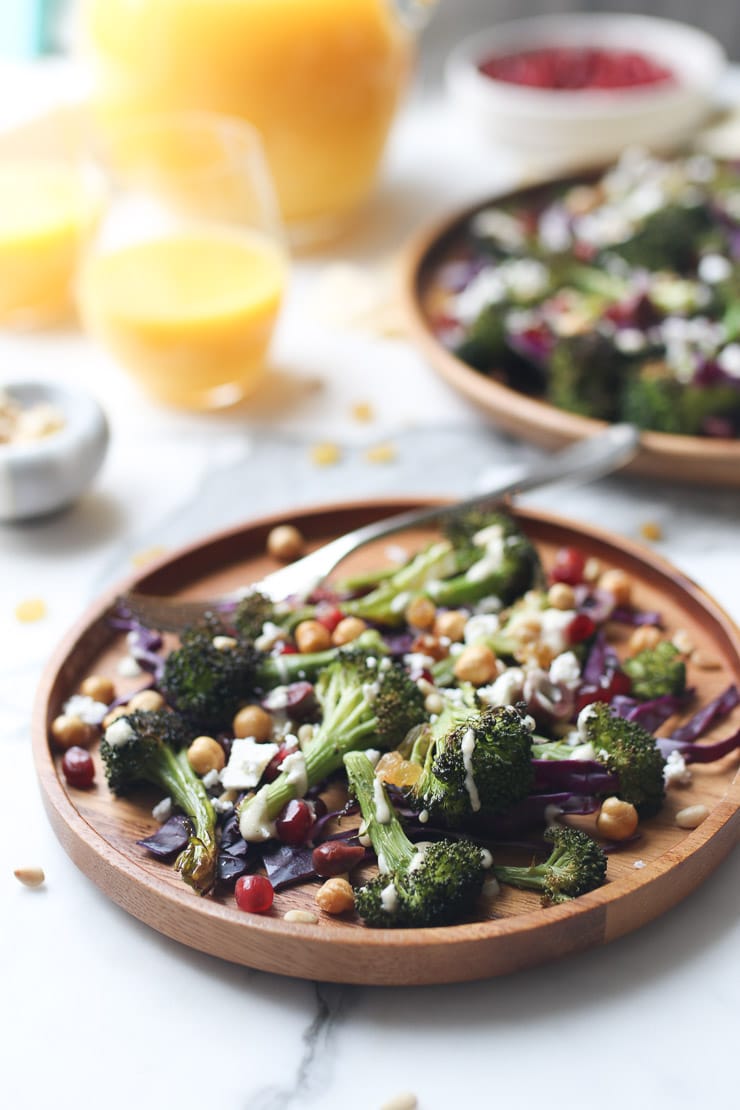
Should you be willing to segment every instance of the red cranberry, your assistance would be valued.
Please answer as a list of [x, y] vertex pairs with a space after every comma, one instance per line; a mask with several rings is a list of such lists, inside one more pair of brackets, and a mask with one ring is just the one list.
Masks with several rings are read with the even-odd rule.
[[322, 604], [317, 609], [316, 616], [316, 620], [332, 634], [339, 623], [343, 620], [345, 615], [339, 607], [335, 606]]
[[571, 547], [564, 547], [557, 552], [553, 566], [550, 572], [550, 578], [553, 583], [558, 582], [573, 586], [580, 584], [583, 580], [586, 558], [579, 549]]
[[596, 630], [596, 625], [592, 618], [584, 613], [579, 613], [571, 620], [566, 629], [566, 636], [569, 644], [574, 645], [582, 642], [593, 636]]
[[274, 897], [274, 890], [271, 883], [264, 875], [247, 875], [238, 878], [235, 887], [235, 899], [239, 908], [246, 912], [263, 914], [269, 911], [273, 903]]
[[91, 786], [95, 777], [95, 770], [92, 758], [86, 750], [75, 745], [67, 750], [62, 761], [62, 770], [66, 780], [69, 785], [77, 788], [84, 789]]
[[275, 823], [278, 838], [284, 843], [294, 845], [303, 843], [307, 838], [314, 821], [314, 813], [309, 803], [302, 799], [292, 799], [282, 810]]

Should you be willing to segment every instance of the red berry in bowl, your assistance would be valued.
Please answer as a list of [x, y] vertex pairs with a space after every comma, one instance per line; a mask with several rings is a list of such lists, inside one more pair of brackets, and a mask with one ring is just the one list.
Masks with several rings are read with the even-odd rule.
[[95, 775], [95, 770], [92, 758], [86, 750], [77, 746], [73, 746], [66, 751], [62, 761], [62, 770], [67, 783], [75, 788], [84, 789], [90, 787], [94, 781]]
[[578, 613], [568, 625], [566, 629], [566, 636], [569, 644], [574, 645], [582, 642], [593, 636], [596, 630], [596, 625], [591, 617], [583, 613]]
[[553, 566], [550, 572], [550, 579], [552, 583], [559, 582], [572, 586], [582, 584], [586, 560], [585, 556], [578, 548], [564, 547], [557, 552]]
[[274, 897], [274, 890], [271, 883], [264, 875], [247, 875], [238, 878], [235, 887], [235, 899], [239, 908], [245, 912], [263, 914], [269, 911], [273, 903]]
[[278, 838], [284, 843], [295, 845], [303, 843], [307, 838], [314, 821], [314, 813], [311, 806], [304, 799], [292, 799], [283, 809], [277, 818], [275, 824]]

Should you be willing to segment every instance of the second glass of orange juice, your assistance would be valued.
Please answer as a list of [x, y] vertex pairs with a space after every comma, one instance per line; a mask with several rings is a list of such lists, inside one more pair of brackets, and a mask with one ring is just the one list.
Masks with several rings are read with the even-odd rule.
[[246, 122], [201, 112], [153, 117], [145, 123], [117, 130], [115, 140], [102, 154], [111, 182], [110, 205], [81, 267], [78, 295], [83, 318], [93, 335], [103, 342], [147, 391], [164, 402], [191, 408], [214, 408], [235, 403], [256, 388], [265, 373], [268, 348], [286, 283], [287, 259], [276, 201], [257, 133]]

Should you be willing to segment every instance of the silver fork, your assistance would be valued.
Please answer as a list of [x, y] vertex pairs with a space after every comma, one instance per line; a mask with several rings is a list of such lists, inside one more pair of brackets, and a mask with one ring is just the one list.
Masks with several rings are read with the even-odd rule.
[[256, 588], [275, 602], [290, 597], [306, 598], [350, 554], [366, 544], [427, 522], [443, 520], [468, 509], [480, 507], [499, 501], [506, 497], [568, 479], [579, 483], [591, 481], [622, 467], [634, 457], [639, 445], [639, 432], [630, 424], [614, 424], [604, 431], [532, 464], [523, 464], [515, 475], [487, 492], [450, 504], [409, 511], [368, 524], [339, 537], [289, 565], [267, 575], [260, 580], [216, 599], [181, 601], [131, 591], [121, 599], [134, 616], [150, 627], [165, 631], [179, 631], [211, 610], [237, 601]]

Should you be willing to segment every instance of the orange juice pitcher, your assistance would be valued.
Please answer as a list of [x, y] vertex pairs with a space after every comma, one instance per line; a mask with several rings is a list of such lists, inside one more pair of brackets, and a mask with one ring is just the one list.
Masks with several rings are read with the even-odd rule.
[[117, 121], [156, 112], [206, 110], [247, 118], [261, 133], [286, 224], [295, 244], [315, 242], [333, 236], [371, 192], [389, 129], [410, 71], [415, 32], [436, 0], [114, 0], [86, 0], [83, 19], [94, 68], [95, 107], [102, 126], [114, 130]]

